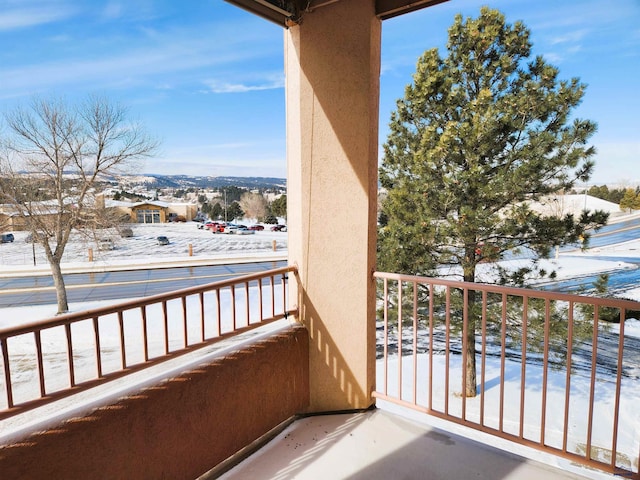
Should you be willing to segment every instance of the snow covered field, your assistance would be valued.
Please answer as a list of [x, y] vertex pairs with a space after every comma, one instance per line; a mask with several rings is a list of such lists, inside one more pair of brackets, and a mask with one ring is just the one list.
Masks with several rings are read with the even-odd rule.
[[[269, 225], [265, 226], [265, 230], [249, 235], [212, 234], [211, 231], [198, 229], [196, 222], [149, 224], [132, 224], [133, 237], [121, 238], [116, 231], [105, 231], [100, 233], [98, 239], [112, 239], [114, 246], [114, 250], [100, 250], [94, 240], [75, 234], [68, 244], [63, 257], [63, 266], [84, 266], [89, 268], [131, 263], [163, 262], [173, 260], [189, 260], [189, 246], [191, 246], [192, 259], [231, 257], [268, 253], [273, 253], [273, 242], [275, 241], [277, 252], [286, 253], [287, 245], [287, 232], [269, 232]], [[34, 246], [36, 265], [47, 270], [48, 266], [41, 245], [25, 242], [27, 232], [14, 232], [15, 242], [0, 244], [0, 274], [17, 271], [27, 272], [32, 270], [34, 265]], [[160, 234], [169, 237], [170, 245], [158, 245], [157, 238]], [[89, 249], [93, 250], [93, 262], [89, 262]]]

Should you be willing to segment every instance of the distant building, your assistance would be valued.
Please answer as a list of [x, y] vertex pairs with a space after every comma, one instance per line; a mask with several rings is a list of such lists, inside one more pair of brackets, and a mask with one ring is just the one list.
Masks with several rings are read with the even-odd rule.
[[152, 224], [165, 223], [180, 218], [190, 222], [197, 215], [197, 205], [189, 203], [171, 203], [153, 200], [134, 203], [118, 201], [107, 201], [105, 207], [116, 209], [124, 216], [129, 216], [132, 223]]
[[169, 204], [158, 201], [146, 201], [132, 204], [131, 209], [131, 221], [135, 223], [151, 224], [152, 223], [165, 223], [167, 220], [167, 212]]
[[3, 205], [0, 209], [0, 232], [20, 231], [24, 229], [24, 220], [18, 213], [14, 212], [7, 211]]

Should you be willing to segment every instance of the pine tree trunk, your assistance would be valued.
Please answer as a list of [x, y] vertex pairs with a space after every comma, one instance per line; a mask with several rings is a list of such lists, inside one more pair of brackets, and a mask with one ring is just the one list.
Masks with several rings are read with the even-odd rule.
[[[465, 391], [465, 397], [475, 397], [477, 393], [476, 362], [475, 347], [476, 312], [475, 305], [476, 292], [468, 290], [466, 299], [467, 307], [467, 314], [464, 320], [465, 324], [464, 334], [466, 342], [465, 353], [466, 351]], [[475, 278], [474, 267], [470, 272], [465, 269], [464, 278], [464, 282], [474, 282]]]

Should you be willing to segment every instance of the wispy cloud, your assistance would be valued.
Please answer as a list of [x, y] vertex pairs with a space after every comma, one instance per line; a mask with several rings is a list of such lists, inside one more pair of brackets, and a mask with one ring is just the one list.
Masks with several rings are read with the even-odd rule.
[[65, 19], [71, 16], [73, 12], [70, 8], [58, 6], [34, 6], [22, 8], [10, 9], [0, 13], [0, 31], [6, 31], [13, 30], [45, 24], [52, 23]]
[[230, 142], [226, 143], [216, 143], [194, 144], [182, 145], [169, 149], [166, 155], [173, 157], [193, 157], [210, 158], [212, 152], [220, 150], [229, 150], [246, 149], [255, 147], [255, 143], [245, 142]]
[[208, 88], [208, 92], [217, 94], [232, 93], [244, 93], [254, 91], [258, 91], [278, 89], [284, 88], [284, 78], [282, 74], [276, 77], [271, 76], [263, 81], [254, 83], [232, 83], [216, 80], [210, 80], [205, 82]]
[[553, 45], [562, 44], [566, 44], [568, 43], [573, 44], [581, 41], [588, 36], [589, 32], [587, 29], [579, 29], [572, 31], [563, 33], [562, 35], [557, 36], [550, 39], [550, 43]]
[[[174, 85], [178, 81], [196, 81], [196, 77], [204, 75], [200, 70], [208, 70], [225, 65], [243, 64], [261, 53], [255, 49], [245, 48], [213, 41], [211, 38], [201, 39], [174, 36], [172, 41], [163, 38], [148, 45], [128, 49], [116, 54], [111, 53], [103, 56], [93, 54], [80, 58], [60, 58], [53, 61], [3, 68], [3, 97], [15, 96], [17, 91], [28, 95], [35, 91], [79, 84], [93, 83], [95, 89], [107, 86], [149, 83], [151, 78], [162, 77], [161, 85]], [[267, 79], [266, 83], [246, 85], [232, 85], [227, 82], [205, 82], [212, 90], [243, 91], [265, 89], [282, 88], [284, 81], [280, 79]], [[171, 77], [171, 74], [183, 74], [188, 71], [193, 73], [188, 76]]]

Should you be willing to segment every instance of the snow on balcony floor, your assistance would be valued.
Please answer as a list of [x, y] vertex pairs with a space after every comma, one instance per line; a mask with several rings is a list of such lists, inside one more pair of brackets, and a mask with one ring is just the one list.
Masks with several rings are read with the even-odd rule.
[[[576, 467], [573, 472], [522, 457], [490, 446], [378, 408], [360, 413], [312, 416], [295, 421], [266, 445], [219, 478], [226, 480], [251, 479], [289, 480], [294, 479], [308, 480], [325, 479], [374, 480], [378, 479], [431, 480], [447, 479], [540, 480], [595, 478], [614, 478], [606, 474]], [[211, 477], [203, 476], [201, 480]]]

